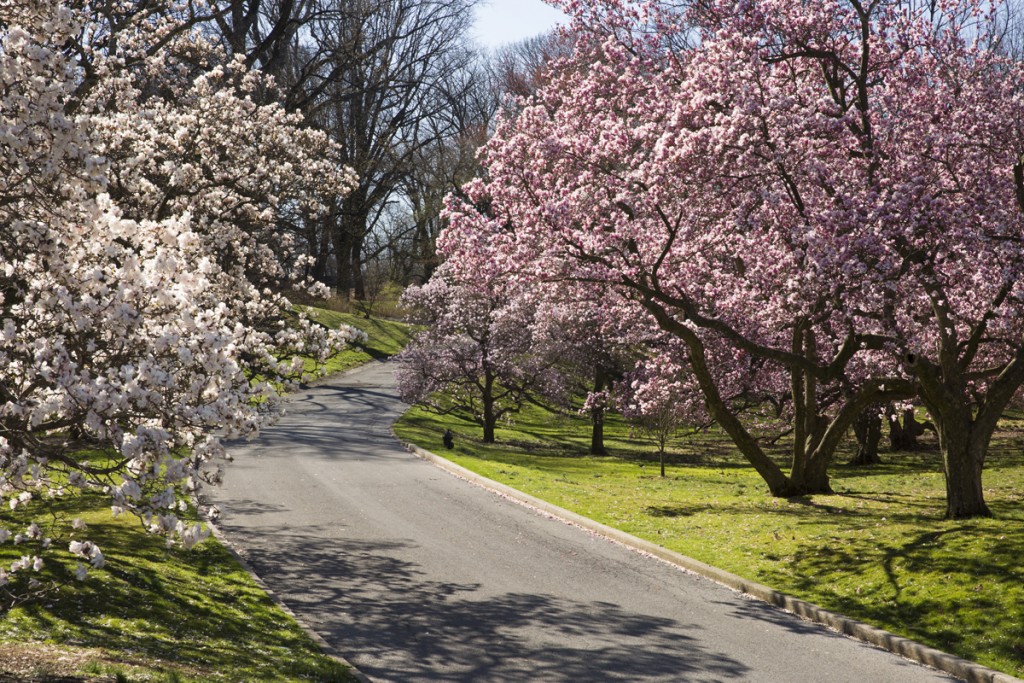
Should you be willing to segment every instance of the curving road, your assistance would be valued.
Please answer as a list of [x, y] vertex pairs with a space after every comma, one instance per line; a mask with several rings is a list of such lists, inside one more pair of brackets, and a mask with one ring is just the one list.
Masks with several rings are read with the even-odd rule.
[[235, 444], [224, 485], [211, 496], [223, 511], [222, 530], [261, 576], [295, 613], [374, 681], [560, 682], [627, 681], [810, 683], [918, 683], [956, 680], [943, 674], [825, 630], [705, 580], [538, 513], [454, 477], [404, 451], [388, 432], [401, 410], [387, 364], [375, 363], [295, 395], [286, 417], [251, 443]]

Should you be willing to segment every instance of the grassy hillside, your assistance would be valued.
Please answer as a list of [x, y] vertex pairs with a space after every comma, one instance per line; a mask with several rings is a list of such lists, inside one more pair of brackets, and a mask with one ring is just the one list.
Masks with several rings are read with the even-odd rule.
[[375, 359], [383, 359], [397, 354], [408, 343], [415, 332], [414, 328], [404, 323], [376, 318], [369, 319], [349, 313], [342, 313], [319, 308], [306, 307], [306, 310], [313, 320], [335, 329], [342, 325], [354, 327], [368, 333], [368, 341], [345, 350], [333, 357], [327, 364], [327, 371], [331, 374], [353, 368]]

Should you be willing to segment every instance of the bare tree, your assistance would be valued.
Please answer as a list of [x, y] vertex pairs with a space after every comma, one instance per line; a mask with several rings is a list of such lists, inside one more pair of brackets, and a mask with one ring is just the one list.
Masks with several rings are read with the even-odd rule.
[[421, 144], [416, 150], [403, 186], [410, 214], [410, 234], [403, 244], [404, 252], [395, 251], [394, 257], [405, 262], [408, 281], [427, 281], [438, 264], [435, 246], [437, 236], [443, 226], [440, 215], [446, 195], [460, 190], [461, 186], [481, 172], [476, 153], [488, 138], [500, 101], [500, 96], [489, 64], [477, 55], [466, 61], [462, 69], [454, 73], [444, 88], [435, 91], [441, 116], [424, 121], [420, 131]]
[[[297, 52], [294, 73], [301, 77], [304, 87], [294, 95], [292, 104], [306, 110], [318, 126], [328, 131], [342, 148], [342, 162], [354, 169], [359, 177], [359, 187], [338, 202], [324, 228], [329, 236], [340, 291], [352, 298], [361, 298], [365, 291], [362, 274], [367, 236], [381, 224], [387, 207], [401, 197], [408, 174], [421, 152], [448, 131], [450, 100], [439, 96], [471, 57], [461, 45], [470, 23], [473, 0], [320, 0], [334, 3], [330, 12], [320, 12], [305, 29], [312, 48]], [[325, 243], [322, 235], [316, 247], [321, 254]]]
[[544, 82], [548, 64], [554, 59], [565, 56], [571, 48], [570, 44], [556, 32], [550, 32], [503, 46], [497, 50], [491, 63], [497, 86], [503, 94], [516, 98], [525, 98], [535, 93]]

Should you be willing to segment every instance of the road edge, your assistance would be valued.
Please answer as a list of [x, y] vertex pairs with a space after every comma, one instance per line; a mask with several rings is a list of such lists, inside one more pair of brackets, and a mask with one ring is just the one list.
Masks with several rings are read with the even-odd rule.
[[218, 524], [208, 518], [204, 520], [215, 538], [229, 553], [233, 558], [250, 576], [261, 590], [265, 592], [275, 605], [293, 619], [299, 626], [320, 648], [324, 654], [338, 662], [347, 668], [353, 679], [361, 683], [374, 683], [368, 677], [342, 655], [339, 650], [328, 642], [288, 606], [273, 589], [269, 587], [242, 554], [226, 536]]
[[[208, 515], [209, 503], [201, 494], [193, 498], [202, 518], [216, 539], [242, 568], [279, 608], [294, 620], [299, 626], [320, 648], [323, 653], [348, 668], [352, 678], [360, 683], [375, 683], [361, 671], [287, 605], [284, 601], [260, 576], [244, 556], [244, 551], [234, 545], [216, 521]], [[307, 389], [346, 376], [377, 362], [381, 362], [377, 358], [362, 364], [334, 373], [316, 378], [310, 382], [303, 383], [302, 389]]]
[[556, 518], [716, 582], [733, 590], [790, 612], [806, 620], [826, 627], [834, 631], [957, 677], [969, 683], [1024, 683], [1023, 680], [853, 619], [712, 566], [560, 507], [478, 474], [443, 457], [399, 438], [392, 430], [395, 439], [414, 455], [456, 476]]

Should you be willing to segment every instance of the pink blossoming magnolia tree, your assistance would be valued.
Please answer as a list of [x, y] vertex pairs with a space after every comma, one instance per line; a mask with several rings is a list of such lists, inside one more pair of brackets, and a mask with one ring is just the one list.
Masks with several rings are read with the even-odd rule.
[[559, 378], [558, 391], [543, 391], [548, 401], [565, 410], [573, 409], [575, 398], [585, 397], [579, 412], [588, 416], [591, 423], [591, 441], [589, 451], [592, 455], [608, 455], [604, 442], [604, 426], [607, 412], [613, 405], [613, 387], [635, 360], [642, 340], [633, 333], [645, 331], [627, 324], [623, 329], [622, 321], [609, 316], [613, 307], [601, 305], [601, 299], [607, 301], [608, 291], [599, 299], [579, 301], [565, 282], [555, 286], [543, 286], [530, 294], [537, 312], [535, 325], [538, 352], [549, 358], [551, 366]]
[[640, 364], [623, 379], [618, 403], [625, 417], [650, 440], [656, 445], [659, 454], [660, 476], [666, 477], [665, 464], [668, 445], [672, 438], [685, 426], [699, 424], [699, 420], [695, 418], [702, 410], [699, 391], [691, 385], [692, 374], [672, 362], [668, 355], [660, 355]]
[[403, 297], [404, 304], [417, 311], [416, 321], [426, 326], [399, 356], [400, 368], [395, 372], [400, 396], [408, 403], [425, 405], [438, 412], [465, 411], [482, 426], [484, 443], [493, 443], [498, 422], [516, 413], [532, 392], [548, 390], [557, 379], [546, 356], [537, 347], [534, 332], [534, 308], [525, 297], [511, 295], [504, 280], [494, 279], [484, 285], [454, 279], [443, 264], [424, 286], [408, 288]]
[[[683, 12], [675, 2], [564, 2], [573, 15], [574, 51], [516, 116], [502, 123], [483, 154], [487, 176], [465, 187], [466, 201], [450, 200], [450, 228], [438, 243], [457, 268], [480, 259], [543, 281], [567, 280], [616, 288], [624, 316], [649, 320], [684, 344], [690, 368], [709, 412], [765, 480], [772, 494], [782, 496], [830, 491], [828, 471], [838, 445], [859, 414], [873, 404], [918, 397], [928, 409], [939, 433], [947, 484], [947, 517], [989, 515], [980, 483], [987, 447], [1000, 415], [1024, 381], [1022, 268], [1024, 264], [1024, 70], [988, 48], [986, 4], [958, 0], [940, 4], [835, 0], [810, 5], [780, 1], [698, 3]], [[748, 361], [788, 395], [793, 434], [792, 463], [787, 473], [773, 463], [723, 386]]]
[[218, 477], [216, 459], [223, 456], [222, 439], [249, 436], [276, 413], [280, 390], [304, 375], [300, 353], [322, 361], [355, 333], [330, 334], [293, 315], [287, 300], [265, 288], [287, 286], [292, 266], [286, 244], [270, 241], [274, 225], [286, 212], [315, 212], [323, 192], [346, 192], [352, 180], [344, 171], [319, 160], [330, 148], [275, 108], [255, 106], [248, 95], [256, 85], [232, 65], [197, 70], [181, 54], [216, 54], [198, 37], [180, 29], [170, 9], [159, 22], [150, 15], [120, 24], [117, 40], [91, 17], [87, 2], [74, 12], [55, 3], [6, 4], [0, 32], [0, 496], [0, 542], [22, 545], [23, 558], [0, 570], [0, 611], [104, 564], [102, 551], [80, 522], [47, 514], [52, 500], [89, 491], [110, 495], [114, 511], [138, 514], [147, 528], [189, 548], [208, 532], [182, 519], [183, 495]]

